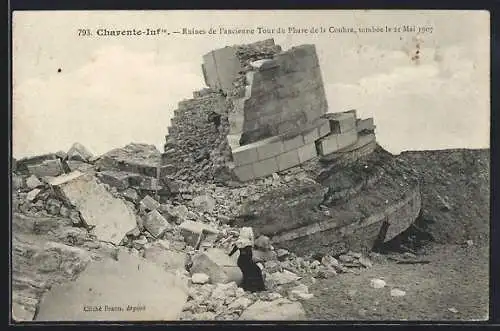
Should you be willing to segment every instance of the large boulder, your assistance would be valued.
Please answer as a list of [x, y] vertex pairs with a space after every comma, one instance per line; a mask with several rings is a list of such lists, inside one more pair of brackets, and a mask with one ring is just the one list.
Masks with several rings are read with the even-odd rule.
[[211, 248], [207, 250], [199, 253], [193, 257], [192, 262], [193, 263], [190, 269], [191, 274], [200, 273], [204, 273], [208, 275], [212, 284], [221, 283], [228, 283], [233, 281], [237, 284], [241, 284], [243, 275], [240, 269], [237, 265], [237, 260], [234, 256], [230, 258], [224, 250], [217, 248]]
[[159, 266], [125, 252], [121, 252], [117, 257], [118, 261], [110, 259], [104, 259], [90, 264], [84, 272], [73, 282], [69, 282], [52, 288], [42, 299], [36, 321], [94, 321], [171, 320], [179, 320], [183, 305], [187, 302], [187, 290], [179, 276], [166, 272]]
[[281, 320], [305, 320], [306, 316], [305, 311], [301, 303], [296, 301], [294, 302], [285, 298], [281, 298], [270, 302], [259, 300], [247, 308], [241, 315], [239, 319], [242, 320], [274, 320], [272, 321]]

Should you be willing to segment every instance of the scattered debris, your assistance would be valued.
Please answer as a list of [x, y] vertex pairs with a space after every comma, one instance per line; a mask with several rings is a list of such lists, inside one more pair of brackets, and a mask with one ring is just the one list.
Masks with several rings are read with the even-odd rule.
[[376, 289], [384, 288], [386, 286], [386, 282], [384, 280], [378, 279], [371, 279], [370, 284], [370, 286]]

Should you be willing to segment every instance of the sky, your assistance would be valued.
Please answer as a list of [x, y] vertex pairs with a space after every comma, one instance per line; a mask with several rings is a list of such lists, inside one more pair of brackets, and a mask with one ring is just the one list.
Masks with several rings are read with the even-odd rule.
[[[346, 10], [262, 11], [172, 11], [71, 11], [15, 12], [13, 18], [13, 78], [12, 122], [13, 156], [18, 158], [69, 149], [74, 142], [80, 142], [97, 155], [132, 142], [153, 144], [162, 151], [170, 120], [179, 101], [192, 97], [192, 92], [205, 87], [201, 70], [202, 56], [213, 49], [271, 38], [284, 49], [303, 44], [316, 44], [330, 112], [357, 109], [359, 117], [374, 117], [378, 143], [393, 154], [407, 150], [421, 150], [455, 148], [489, 148], [490, 110], [490, 50], [489, 15], [488, 11], [350, 11]], [[180, 31], [184, 28], [204, 30], [221, 27], [229, 29], [242, 28], [325, 28], [325, 33], [280, 33], [237, 35], [210, 34], [194, 35], [161, 33], [156, 36], [97, 36], [97, 29], [117, 30], [122, 29]], [[328, 33], [330, 27], [353, 27], [356, 33]], [[90, 29], [92, 36], [78, 36], [78, 29]], [[385, 32], [361, 32], [360, 27], [376, 29], [380, 27]], [[415, 31], [393, 31], [404, 26], [415, 27]], [[419, 59], [414, 58], [418, 49]]]

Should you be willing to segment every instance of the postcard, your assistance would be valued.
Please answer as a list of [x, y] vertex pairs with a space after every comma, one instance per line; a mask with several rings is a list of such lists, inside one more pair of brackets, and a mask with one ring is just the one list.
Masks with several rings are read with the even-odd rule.
[[490, 139], [490, 12], [473, 10], [119, 10], [115, 11], [14, 11], [12, 20], [11, 315], [14, 322], [107, 321], [365, 321], [484, 321], [489, 319]]

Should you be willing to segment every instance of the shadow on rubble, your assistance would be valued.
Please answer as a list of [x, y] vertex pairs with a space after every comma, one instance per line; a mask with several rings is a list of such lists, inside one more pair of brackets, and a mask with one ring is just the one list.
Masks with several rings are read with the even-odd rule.
[[389, 241], [383, 242], [389, 224], [386, 221], [382, 226], [381, 230], [379, 234], [379, 238], [373, 246], [372, 251], [382, 254], [395, 253], [402, 253], [409, 252], [417, 255], [420, 252], [434, 241], [432, 234], [427, 229], [429, 224], [433, 224], [433, 221], [428, 219], [423, 218], [422, 213], [420, 213], [416, 220], [408, 229]]

